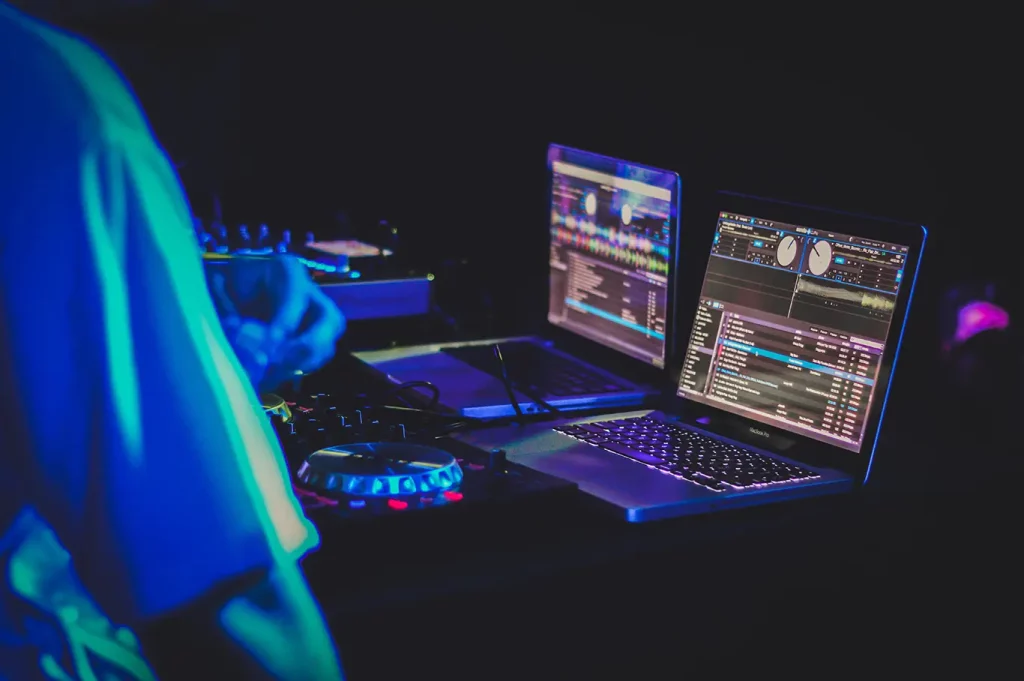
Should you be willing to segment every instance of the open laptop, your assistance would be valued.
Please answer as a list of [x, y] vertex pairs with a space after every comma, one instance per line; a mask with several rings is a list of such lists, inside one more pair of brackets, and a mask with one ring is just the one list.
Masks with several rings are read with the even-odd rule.
[[[491, 339], [465, 343], [422, 345], [353, 354], [395, 384], [430, 382], [437, 392], [438, 406], [447, 411], [480, 418], [491, 418], [524, 414], [606, 407], [611, 408], [640, 405], [659, 390], [640, 381], [657, 378], [666, 364], [667, 339], [670, 334], [670, 283], [674, 272], [681, 185], [676, 173], [552, 144], [547, 155], [550, 180], [548, 265], [549, 295], [535, 303], [546, 306], [548, 327], [543, 337]], [[619, 364], [633, 365], [628, 379], [617, 370]], [[426, 400], [435, 391], [419, 388]]]
[[461, 436], [477, 446], [504, 448], [510, 460], [570, 480], [635, 522], [849, 490], [868, 481], [927, 231], [923, 228], [726, 193], [717, 194], [717, 213], [705, 217], [707, 228], [715, 227], [710, 253], [703, 247], [703, 284], [691, 311], [692, 329], [686, 338], [679, 378], [661, 411], [638, 411], [528, 427], [493, 429]]

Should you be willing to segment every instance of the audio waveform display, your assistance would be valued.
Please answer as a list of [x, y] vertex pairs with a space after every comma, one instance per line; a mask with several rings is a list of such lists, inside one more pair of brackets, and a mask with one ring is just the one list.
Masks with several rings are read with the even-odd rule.
[[655, 253], [667, 260], [669, 256], [669, 245], [657, 242], [638, 234], [627, 228], [619, 229], [599, 225], [590, 220], [572, 215], [563, 216], [553, 212], [552, 217], [552, 224], [556, 226], [561, 225], [572, 231], [578, 231], [592, 237], [598, 237], [614, 245], [641, 251], [645, 253]]
[[657, 254], [643, 253], [612, 243], [608, 240], [595, 236], [588, 236], [581, 232], [560, 228], [556, 228], [552, 231], [556, 239], [560, 242], [588, 252], [609, 258], [617, 262], [640, 268], [655, 273], [667, 275], [669, 271], [669, 262]]
[[801, 277], [797, 285], [797, 291], [824, 298], [855, 304], [869, 309], [887, 312], [893, 312], [895, 305], [895, 300], [884, 296], [865, 291], [854, 290], [820, 283], [816, 281]]

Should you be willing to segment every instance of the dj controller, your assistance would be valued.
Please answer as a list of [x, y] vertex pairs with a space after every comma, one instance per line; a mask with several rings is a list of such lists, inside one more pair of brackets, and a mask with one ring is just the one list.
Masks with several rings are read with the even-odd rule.
[[558, 503], [575, 494], [576, 485], [507, 461], [502, 450], [484, 451], [445, 436], [466, 423], [421, 410], [389, 405], [354, 407], [351, 400], [338, 400], [323, 392], [310, 396], [287, 399], [276, 396], [264, 396], [263, 405], [274, 424], [293, 475], [293, 486], [309, 518], [323, 530], [325, 525], [395, 525], [409, 522], [404, 519], [414, 515], [423, 519], [479, 513], [501, 507], [519, 510], [526, 506], [536, 510], [546, 501]]

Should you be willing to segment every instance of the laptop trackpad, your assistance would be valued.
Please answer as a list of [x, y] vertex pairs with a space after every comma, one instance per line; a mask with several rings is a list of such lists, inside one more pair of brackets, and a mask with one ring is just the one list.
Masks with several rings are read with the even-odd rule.
[[[578, 441], [556, 432], [548, 424], [537, 424], [518, 429], [503, 428], [464, 433], [458, 438], [481, 449], [502, 448], [507, 452], [509, 460], [536, 470], [577, 483], [582, 491], [624, 508], [646, 508], [679, 503], [693, 498], [713, 497], [714, 493], [664, 474], [658, 473], [637, 462]], [[631, 418], [647, 412], [612, 414], [608, 418]]]
[[[440, 391], [439, 404], [461, 411], [475, 407], [484, 407], [509, 403], [508, 394], [502, 381], [470, 366], [443, 352], [432, 352], [410, 357], [405, 357], [373, 362], [374, 368], [387, 375], [389, 380], [395, 384], [413, 381], [426, 381], [434, 385]], [[531, 399], [517, 392], [517, 399], [523, 404], [533, 404]], [[428, 399], [433, 395], [427, 390], [415, 389]]]

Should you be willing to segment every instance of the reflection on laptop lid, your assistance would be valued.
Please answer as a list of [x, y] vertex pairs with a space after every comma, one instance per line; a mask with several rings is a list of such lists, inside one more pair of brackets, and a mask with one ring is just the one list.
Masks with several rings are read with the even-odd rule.
[[906, 244], [875, 240], [809, 224], [779, 222], [769, 209], [755, 202], [751, 208], [762, 214], [720, 212], [679, 383], [677, 395], [748, 419], [751, 433], [767, 436], [772, 427], [850, 452], [873, 451], [873, 434], [877, 432], [912, 289], [924, 237], [906, 232]]
[[680, 180], [677, 174], [553, 144], [549, 149], [548, 162], [551, 175], [550, 272], [548, 320], [552, 324], [597, 343], [659, 367], [665, 366], [669, 305], [668, 294], [671, 269], [675, 261], [675, 238], [680, 198]]

